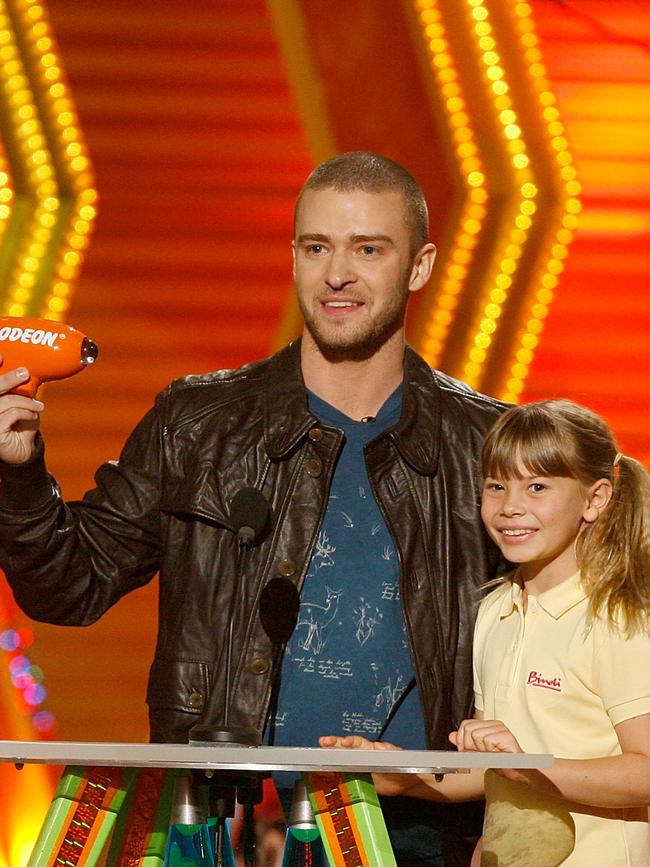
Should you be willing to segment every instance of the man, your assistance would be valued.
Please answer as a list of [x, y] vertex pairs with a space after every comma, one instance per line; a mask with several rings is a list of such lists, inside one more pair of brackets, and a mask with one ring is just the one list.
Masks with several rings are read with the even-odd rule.
[[[319, 734], [353, 732], [389, 739], [406, 747], [447, 748], [447, 733], [469, 713], [472, 704], [471, 633], [480, 584], [492, 576], [497, 558], [482, 529], [478, 512], [476, 461], [483, 435], [504, 407], [435, 371], [405, 345], [404, 319], [408, 296], [428, 282], [436, 250], [429, 241], [426, 204], [417, 183], [401, 166], [374, 154], [356, 151], [327, 161], [311, 174], [298, 198], [295, 215], [294, 274], [305, 325], [302, 338], [272, 358], [236, 370], [189, 377], [169, 385], [130, 437], [118, 462], [103, 465], [83, 502], [65, 505], [45, 468], [41, 438], [35, 435], [42, 403], [10, 394], [0, 397], [0, 558], [20, 606], [33, 618], [61, 624], [90, 624], [123, 595], [160, 573], [160, 623], [147, 695], [153, 741], [185, 741], [196, 722], [219, 726], [223, 710], [227, 624], [232, 617], [234, 639], [230, 725], [251, 726], [275, 744], [315, 745]], [[385, 806], [399, 865], [442, 864], [439, 836], [426, 812], [396, 801]], [[284, 653], [269, 639], [259, 620], [260, 593], [269, 580], [278, 575], [293, 582], [302, 595], [296, 627]], [[259, 489], [271, 504], [271, 521], [237, 581], [237, 541], [230, 515], [231, 500], [245, 486]], [[0, 375], [0, 391], [7, 392], [20, 380], [18, 371]]]

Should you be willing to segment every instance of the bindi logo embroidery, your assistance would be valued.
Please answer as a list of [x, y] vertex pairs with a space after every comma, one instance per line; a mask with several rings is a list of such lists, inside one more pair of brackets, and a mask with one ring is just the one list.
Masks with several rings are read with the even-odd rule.
[[562, 689], [561, 681], [559, 677], [555, 677], [551, 679], [545, 678], [538, 672], [531, 670], [528, 676], [527, 685], [535, 686], [560, 692]]

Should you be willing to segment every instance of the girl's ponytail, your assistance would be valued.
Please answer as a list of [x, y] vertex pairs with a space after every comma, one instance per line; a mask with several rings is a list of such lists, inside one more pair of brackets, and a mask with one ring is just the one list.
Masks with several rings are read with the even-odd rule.
[[594, 524], [586, 525], [577, 541], [577, 553], [583, 581], [590, 595], [591, 612], [593, 616], [603, 615], [613, 622], [623, 618], [629, 632], [634, 632], [650, 623], [650, 477], [642, 464], [632, 458], [617, 453], [612, 471], [613, 491], [612, 498], [605, 511]]

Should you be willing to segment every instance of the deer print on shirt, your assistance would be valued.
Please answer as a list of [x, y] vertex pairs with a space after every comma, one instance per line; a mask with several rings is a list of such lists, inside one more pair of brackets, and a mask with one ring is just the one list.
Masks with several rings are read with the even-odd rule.
[[375, 709], [379, 710], [383, 705], [387, 714], [390, 712], [396, 702], [404, 691], [405, 686], [403, 676], [398, 673], [394, 686], [392, 682], [392, 676], [389, 675], [386, 683], [378, 692], [375, 696]]
[[334, 560], [332, 556], [336, 551], [336, 546], [332, 545], [327, 534], [322, 530], [318, 536], [315, 550], [313, 558], [313, 567], [315, 572], [324, 567], [334, 567]]
[[309, 602], [301, 603], [296, 628], [296, 632], [302, 629], [306, 634], [298, 639], [299, 646], [304, 650], [319, 654], [325, 646], [327, 638], [326, 629], [336, 616], [340, 597], [344, 593], [342, 589], [334, 590], [326, 586], [327, 597], [324, 605]]
[[359, 644], [362, 645], [374, 634], [375, 628], [384, 617], [376, 606], [372, 612], [372, 606], [361, 597], [359, 606], [353, 610], [356, 618], [356, 630], [355, 634]]

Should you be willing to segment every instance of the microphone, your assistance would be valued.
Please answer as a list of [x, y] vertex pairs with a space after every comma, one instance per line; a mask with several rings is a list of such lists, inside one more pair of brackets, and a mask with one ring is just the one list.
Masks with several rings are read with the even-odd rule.
[[[284, 577], [277, 577], [270, 580], [261, 592], [259, 604], [259, 614], [263, 629], [277, 649], [286, 645], [294, 631], [297, 623], [300, 607], [300, 595], [294, 584], [288, 579]], [[269, 722], [269, 738], [272, 745], [275, 740], [276, 721], [280, 688], [281, 670], [279, 670], [273, 684], [268, 716]]]
[[235, 495], [231, 503], [230, 514], [230, 519], [241, 546], [249, 548], [260, 539], [268, 523], [270, 512], [270, 506], [266, 498], [258, 489], [251, 487], [246, 487], [239, 490]]
[[300, 595], [294, 584], [289, 579], [282, 577], [277, 577], [270, 580], [264, 588], [260, 596], [259, 607], [259, 614], [262, 625], [267, 635], [274, 644], [281, 645], [287, 643], [295, 628], [298, 618], [300, 603]]

